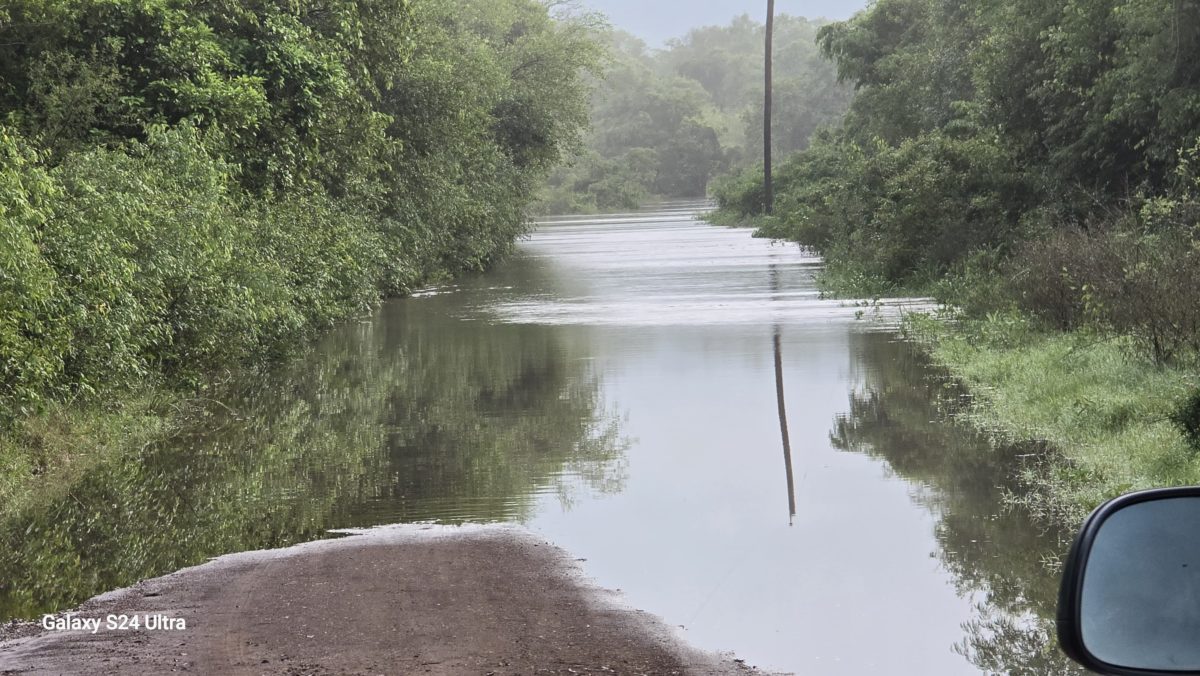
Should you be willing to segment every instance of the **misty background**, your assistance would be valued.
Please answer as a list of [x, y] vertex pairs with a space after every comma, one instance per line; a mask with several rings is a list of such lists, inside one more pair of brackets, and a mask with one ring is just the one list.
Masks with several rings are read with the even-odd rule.
[[[545, 213], [621, 212], [660, 199], [699, 198], [711, 193], [717, 181], [734, 177], [760, 164], [763, 153], [763, 79], [764, 17], [739, 10], [750, 8], [751, 2], [701, 3], [684, 10], [656, 5], [641, 13], [623, 0], [605, 0], [594, 3], [613, 14], [611, 28], [597, 34], [610, 57], [602, 72], [594, 73], [588, 128], [582, 148], [550, 174], [542, 194], [541, 210]], [[778, 158], [806, 149], [818, 129], [836, 126], [851, 103], [853, 88], [838, 81], [836, 64], [819, 52], [817, 36], [832, 20], [776, 12], [773, 147]], [[650, 40], [670, 34], [676, 36], [655, 45]]]
[[[648, 2], [644, 0], [586, 0], [586, 5], [609, 16], [614, 27], [627, 31], [647, 42], [651, 48], [661, 47], [666, 40], [681, 37], [692, 29], [708, 25], [726, 25], [736, 16], [747, 14], [761, 23], [765, 19], [766, 3], [761, 0], [693, 0], [669, 2]], [[868, 4], [866, 0], [776, 0], [776, 13], [815, 19], [845, 20]]]

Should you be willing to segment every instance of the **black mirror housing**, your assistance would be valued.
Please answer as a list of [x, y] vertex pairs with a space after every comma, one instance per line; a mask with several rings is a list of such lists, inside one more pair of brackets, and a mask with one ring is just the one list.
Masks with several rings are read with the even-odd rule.
[[1057, 631], [1060, 646], [1068, 656], [1096, 673], [1118, 676], [1175, 676], [1200, 673], [1200, 486], [1139, 491], [1115, 498], [1097, 508], [1084, 523], [1065, 563], [1058, 604]]

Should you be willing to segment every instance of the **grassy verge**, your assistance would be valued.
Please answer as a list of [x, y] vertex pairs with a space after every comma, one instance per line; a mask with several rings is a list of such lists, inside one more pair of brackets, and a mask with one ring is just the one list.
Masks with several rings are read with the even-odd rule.
[[906, 333], [924, 346], [934, 358], [967, 386], [975, 400], [966, 417], [971, 423], [1007, 440], [1037, 441], [1043, 452], [1025, 467], [1022, 477], [1032, 493], [1021, 498], [1038, 514], [1053, 520], [1076, 521], [1102, 501], [1125, 491], [1158, 486], [1200, 483], [1200, 457], [1170, 418], [1198, 381], [1193, 371], [1184, 367], [1161, 367], [1140, 356], [1124, 338], [1086, 333], [1048, 333], [1036, 330], [1019, 315], [993, 315], [986, 318], [947, 322], [924, 315], [913, 315], [906, 321]]

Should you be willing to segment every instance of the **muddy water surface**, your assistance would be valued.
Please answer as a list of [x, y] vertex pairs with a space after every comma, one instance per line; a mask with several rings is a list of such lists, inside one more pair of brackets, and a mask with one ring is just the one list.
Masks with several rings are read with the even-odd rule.
[[400, 522], [519, 522], [569, 550], [602, 585], [621, 589], [630, 604], [661, 616], [701, 648], [733, 651], [753, 665], [805, 674], [1061, 673], [1069, 667], [1048, 643], [1061, 534], [1044, 532], [1001, 501], [1020, 453], [995, 448], [945, 419], [948, 387], [891, 329], [905, 301], [861, 305], [820, 299], [811, 278], [820, 263], [800, 249], [699, 222], [695, 205], [668, 205], [651, 212], [596, 218], [549, 218], [498, 270], [386, 304], [375, 316], [341, 327], [301, 360], [213, 393], [220, 406], [198, 402], [195, 428], [92, 472], [69, 490], [0, 525], [0, 616], [31, 616], [226, 552], [277, 546], [330, 535], [332, 529]]

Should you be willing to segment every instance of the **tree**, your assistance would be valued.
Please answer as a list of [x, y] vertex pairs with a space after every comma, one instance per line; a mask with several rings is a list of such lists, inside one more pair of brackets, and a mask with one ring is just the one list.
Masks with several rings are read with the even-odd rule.
[[540, 0], [133, 0], [11, 0], [0, 5], [0, 189], [0, 328], [0, 428], [53, 398], [113, 392], [159, 378], [173, 385], [194, 386], [215, 369], [284, 352], [298, 339], [424, 282], [493, 262], [528, 226], [526, 208], [554, 163], [578, 147], [589, 109], [584, 75], [602, 56], [590, 21], [556, 4], [554, 17]]

